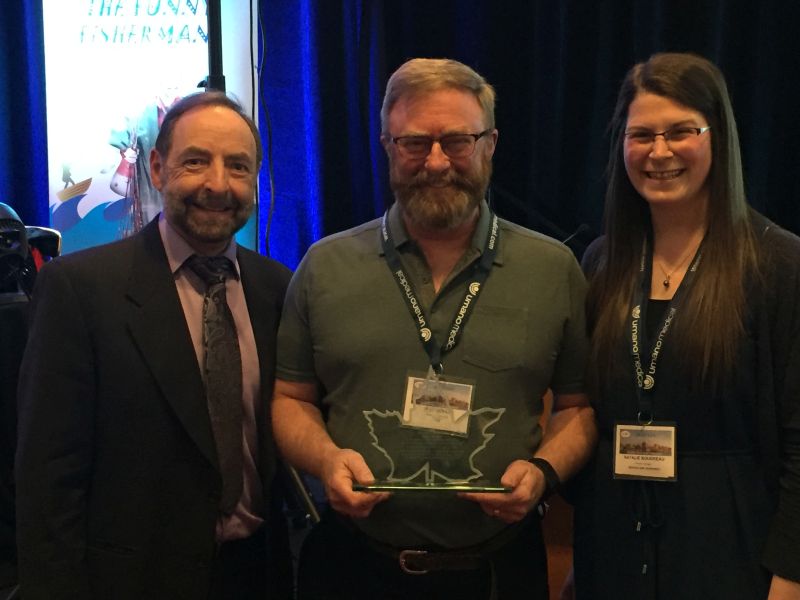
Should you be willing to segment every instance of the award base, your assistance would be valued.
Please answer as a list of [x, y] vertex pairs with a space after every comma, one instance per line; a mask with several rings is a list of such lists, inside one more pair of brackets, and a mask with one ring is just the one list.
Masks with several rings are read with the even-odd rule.
[[462, 492], [485, 493], [510, 493], [513, 489], [499, 485], [493, 485], [483, 481], [452, 483], [397, 482], [395, 481], [377, 481], [372, 484], [353, 484], [353, 491], [361, 491], [365, 492], [378, 491], [403, 492]]

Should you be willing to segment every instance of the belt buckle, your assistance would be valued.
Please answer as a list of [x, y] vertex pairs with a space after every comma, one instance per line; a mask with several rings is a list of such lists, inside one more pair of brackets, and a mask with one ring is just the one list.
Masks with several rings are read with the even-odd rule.
[[426, 555], [428, 551], [420, 550], [411, 550], [407, 549], [401, 551], [399, 554], [398, 559], [401, 570], [408, 574], [415, 575], [423, 575], [429, 572], [427, 569], [414, 569], [408, 566], [406, 561], [409, 557]]

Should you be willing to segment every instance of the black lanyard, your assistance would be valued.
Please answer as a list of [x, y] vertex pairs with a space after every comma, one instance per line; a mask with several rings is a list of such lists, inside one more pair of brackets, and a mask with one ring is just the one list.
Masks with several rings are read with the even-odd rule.
[[474, 276], [468, 283], [464, 298], [450, 326], [446, 342], [440, 345], [429, 325], [429, 320], [407, 275], [394, 244], [387, 220], [388, 212], [383, 215], [381, 227], [381, 240], [386, 262], [402, 294], [413, 320], [417, 327], [422, 344], [429, 357], [431, 366], [435, 373], [442, 374], [442, 355], [454, 348], [459, 341], [468, 320], [472, 313], [481, 289], [491, 270], [496, 256], [499, 236], [498, 217], [490, 212], [490, 225], [489, 234], [481, 258], [476, 267]]
[[[652, 421], [652, 394], [656, 384], [656, 375], [658, 359], [663, 351], [664, 341], [677, 313], [681, 301], [694, 280], [702, 255], [702, 241], [694, 256], [678, 289], [671, 300], [657, 329], [657, 335], [652, 347], [648, 344], [647, 335], [645, 329], [647, 302], [650, 296], [652, 273], [653, 252], [646, 240], [642, 252], [639, 271], [639, 280], [631, 311], [630, 342], [636, 386], [639, 412], [637, 417], [640, 423], [648, 423]], [[641, 353], [642, 348], [649, 348], [650, 360], [646, 370], [642, 364]]]

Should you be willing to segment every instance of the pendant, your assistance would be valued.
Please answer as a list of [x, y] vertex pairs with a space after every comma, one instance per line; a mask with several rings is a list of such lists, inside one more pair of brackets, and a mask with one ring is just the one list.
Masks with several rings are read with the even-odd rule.
[[668, 275], [667, 278], [664, 279], [662, 283], [665, 289], [669, 287], [670, 283], [670, 278]]

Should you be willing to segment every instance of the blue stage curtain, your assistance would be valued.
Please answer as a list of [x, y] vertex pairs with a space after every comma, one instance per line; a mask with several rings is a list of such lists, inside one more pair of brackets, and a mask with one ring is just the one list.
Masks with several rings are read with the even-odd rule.
[[[796, 117], [796, 99], [800, 93], [800, 37], [796, 34], [800, 5], [795, 2], [742, 3], [684, 0], [565, 2], [534, 0], [523, 2], [491, 2], [487, 0], [339, 0], [260, 0], [266, 50], [262, 87], [271, 114], [277, 207], [271, 235], [271, 254], [293, 267], [310, 243], [322, 236], [345, 229], [379, 215], [390, 200], [385, 158], [379, 144], [379, 108], [386, 79], [403, 61], [416, 56], [455, 58], [476, 68], [498, 91], [497, 124], [501, 134], [494, 162], [493, 203], [499, 215], [562, 240], [580, 227], [581, 234], [570, 244], [577, 253], [600, 231], [608, 144], [605, 132], [623, 75], [634, 64], [659, 51], [692, 51], [715, 61], [726, 75], [739, 125], [749, 202], [784, 227], [800, 233], [800, 181], [795, 175], [800, 158], [800, 122]], [[263, 187], [262, 205], [269, 201], [268, 188]]]
[[39, 1], [12, 1], [4, 4], [0, 21], [0, 115], [3, 125], [0, 129], [0, 201], [12, 206], [27, 225], [49, 226], [47, 166], [46, 119], [44, 81], [44, 53], [42, 7]]
[[[275, 211], [269, 243], [269, 254], [294, 268], [309, 245], [322, 236], [340, 228], [341, 223], [360, 223], [383, 213], [388, 197], [387, 172], [380, 136], [379, 112], [385, 77], [381, 48], [382, 38], [382, 3], [369, 0], [334, 2], [300, 0], [296, 2], [261, 2], [266, 58], [262, 65], [262, 91], [271, 120], [275, 193]], [[264, 232], [270, 198], [265, 168], [261, 180], [260, 232]], [[262, 252], [265, 240], [261, 235]]]

